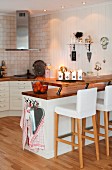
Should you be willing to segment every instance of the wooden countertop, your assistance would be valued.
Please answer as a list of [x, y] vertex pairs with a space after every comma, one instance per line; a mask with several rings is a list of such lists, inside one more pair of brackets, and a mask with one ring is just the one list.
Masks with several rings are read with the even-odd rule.
[[93, 83], [106, 82], [112, 81], [112, 74], [108, 75], [104, 75], [96, 76], [86, 76], [83, 78], [86, 83]]
[[99, 76], [84, 76], [82, 81], [78, 80], [80, 81], [77, 80], [72, 82], [71, 80], [71, 82], [64, 80], [60, 81], [62, 80], [59, 81], [56, 81], [56, 79], [44, 79], [44, 83], [48, 84], [47, 83], [49, 84], [47, 85], [51, 85], [61, 87], [76, 86], [88, 84], [92, 83], [111, 82], [112, 80], [112, 74], [108, 75], [102, 75], [98, 77]]
[[[89, 87], [87, 88], [98, 87], [98, 90], [104, 90], [105, 84], [110, 83], [112, 80], [112, 74], [110, 75], [101, 75], [100, 77], [94, 76], [87, 76], [83, 77], [83, 81], [67, 82], [68, 81], [62, 82], [64, 81], [56, 81], [56, 79], [52, 78], [47, 78], [49, 79], [43, 78], [38, 78], [38, 80], [43, 81], [44, 81], [44, 83], [49, 85], [59, 87], [54, 89], [49, 89], [47, 93], [48, 94], [34, 94], [34, 92], [32, 91], [28, 92], [24, 92], [21, 94], [34, 97], [39, 98], [41, 98], [47, 100], [70, 96], [75, 95], [77, 94], [77, 90], [82, 89], [84, 89], [87, 84], [89, 84]], [[11, 76], [9, 77], [0, 78], [0, 81], [33, 81], [36, 79], [30, 79]], [[59, 89], [60, 88], [61, 88], [61, 92], [60, 95], [58, 95], [56, 94]], [[97, 84], [100, 83], [103, 82], [103, 84]]]
[[[54, 78], [39, 78], [36, 80], [40, 80], [43, 81], [48, 84], [51, 85], [59, 87], [64, 87], [78, 85], [82, 85], [88, 83], [92, 83], [107, 82], [112, 81], [112, 74], [108, 75], [100, 75], [100, 77], [94, 76], [85, 76], [83, 77], [83, 81], [78, 81], [71, 83], [73, 82], [69, 82], [65, 81], [67, 82], [60, 81], [56, 81], [56, 79]], [[0, 78], [0, 81], [33, 81], [36, 79], [29, 78], [30, 79], [26, 78], [18, 77], [11, 76], [6, 77]]]
[[[64, 97], [73, 96], [77, 94], [77, 90], [82, 89], [86, 88], [85, 87], [84, 85], [80, 85], [78, 86], [74, 86], [70, 87], [72, 86], [68, 87], [63, 87], [63, 88], [60, 95], [57, 95], [56, 93], [58, 89], [58, 88], [49, 89], [47, 92], [47, 94], [36, 94], [32, 91], [22, 92], [22, 95], [30, 96], [32, 97], [39, 98], [47, 100], [55, 99]], [[104, 90], [105, 86], [104, 84], [92, 84], [88, 87], [90, 88], [97, 87], [98, 89], [98, 91]]]
[[5, 81], [9, 81], [11, 79], [8, 77], [2, 77], [4, 78], [0, 78], [0, 82]]
[[10, 81], [34, 81], [34, 78], [31, 78], [19, 77], [10, 76]]

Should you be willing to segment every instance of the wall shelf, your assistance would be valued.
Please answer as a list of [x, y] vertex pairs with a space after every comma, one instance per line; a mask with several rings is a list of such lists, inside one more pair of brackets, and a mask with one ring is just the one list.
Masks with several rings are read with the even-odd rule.
[[67, 45], [72, 46], [73, 46], [73, 50], [75, 50], [75, 46], [78, 45], [83, 45], [87, 47], [85, 48], [89, 48], [86, 50], [90, 51], [90, 49], [91, 43], [71, 43]]

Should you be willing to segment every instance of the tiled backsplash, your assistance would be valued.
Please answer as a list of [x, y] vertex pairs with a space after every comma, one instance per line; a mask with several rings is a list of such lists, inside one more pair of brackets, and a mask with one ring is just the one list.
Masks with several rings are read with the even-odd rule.
[[3, 17], [1, 14], [0, 19], [0, 49], [11, 48], [15, 48], [16, 46], [16, 21], [14, 16], [8, 16], [4, 15]]
[[4, 49], [8, 48], [15, 49], [16, 47], [16, 18], [15, 16], [11, 16], [1, 15], [0, 18], [0, 66], [3, 59], [6, 63], [7, 69], [7, 75], [22, 74], [26, 73], [27, 69], [30, 69], [31, 73], [32, 71], [32, 66], [35, 60], [42, 60], [48, 63], [50, 62], [49, 51], [49, 46], [50, 38], [49, 33], [50, 35], [49, 19], [49, 15], [36, 17], [31, 17], [30, 20], [30, 48], [35, 49], [39, 49], [42, 51], [38, 52], [34, 50], [35, 51], [7, 51]]
[[29, 70], [29, 52], [21, 52], [15, 51], [17, 52], [13, 51], [8, 51], [0, 50], [0, 63], [1, 65], [1, 61], [4, 60], [6, 64], [7, 70], [7, 75], [22, 74], [24, 74], [25, 73], [28, 68]]
[[47, 63], [50, 63], [49, 47], [50, 41], [50, 15], [45, 15], [43, 16], [35, 17], [31, 17], [30, 20], [30, 48], [40, 49], [42, 51], [38, 52], [36, 51], [31, 51], [30, 50], [29, 55], [30, 71], [32, 68], [32, 66], [34, 62], [35, 61], [39, 59], [40, 60], [42, 60]]

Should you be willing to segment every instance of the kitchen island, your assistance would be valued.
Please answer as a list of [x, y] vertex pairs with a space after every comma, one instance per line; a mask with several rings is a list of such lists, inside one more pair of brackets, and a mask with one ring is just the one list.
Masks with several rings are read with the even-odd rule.
[[[48, 92], [48, 94], [40, 94], [42, 95], [33, 94], [33, 92], [23, 92], [22, 98], [23, 102], [23, 110], [24, 112], [24, 108], [26, 101], [34, 101], [38, 102], [38, 108], [42, 108], [45, 112], [44, 121], [43, 129], [44, 141], [45, 149], [40, 149], [37, 151], [36, 151], [27, 146], [26, 144], [25, 148], [47, 159], [54, 157], [54, 110], [56, 105], [70, 103], [76, 100], [76, 96], [75, 95], [71, 95], [66, 97], [54, 98], [56, 90], [54, 89], [49, 89]], [[69, 130], [70, 132], [71, 123], [69, 119], [63, 118], [63, 122], [60, 117], [60, 123], [61, 123], [59, 128], [59, 132], [60, 134], [65, 133]], [[64, 145], [60, 143], [59, 146], [59, 154], [62, 154], [71, 150], [71, 147]], [[51, 95], [51, 100], [50, 97], [50, 93]]]
[[[56, 87], [52, 89], [48, 89], [47, 94], [36, 94], [32, 91], [30, 91], [22, 92], [22, 100], [23, 106], [22, 111], [23, 109], [23, 115], [25, 114], [25, 110], [26, 104], [28, 101], [31, 106], [32, 101], [34, 105], [34, 103], [38, 103], [38, 108], [40, 108], [45, 111], [44, 112], [43, 124], [42, 129], [43, 127], [43, 133], [42, 131], [43, 136], [39, 136], [42, 138], [42, 145], [39, 143], [42, 147], [38, 151], [33, 148], [32, 150], [32, 146], [37, 146], [32, 143], [28, 142], [29, 140], [24, 141], [25, 147], [27, 149], [34, 153], [43, 157], [47, 159], [54, 157], [54, 115], [55, 107], [58, 105], [63, 104], [67, 104], [73, 102], [77, 101], [76, 100], [77, 91], [80, 89], [97, 87], [99, 92], [100, 91], [101, 91], [101, 95], [103, 94], [102, 92], [105, 88], [105, 85], [107, 85], [111, 84], [112, 79], [112, 75], [103, 75], [99, 77], [95, 76], [85, 76], [82, 81], [74, 81], [76, 82], [69, 81], [71, 82], [65, 81], [56, 81], [56, 79], [44, 79], [44, 83], [50, 85], [50, 86], [54, 86]], [[65, 134], [71, 132], [71, 122], [70, 118], [68, 118], [60, 116], [59, 123], [59, 135]], [[71, 146], [69, 146], [65, 144], [59, 143], [58, 148], [58, 155], [71, 151]], [[87, 127], [89, 126], [90, 127], [92, 123], [91, 122], [91, 118], [87, 118]], [[71, 140], [71, 137], [67, 137], [67, 140]], [[90, 141], [87, 141], [86, 144], [90, 144]], [[101, 117], [101, 122], [103, 122], [102, 118]], [[37, 134], [37, 139], [39, 140], [38, 136]], [[76, 139], [76, 144], [77, 142], [77, 137]], [[23, 133], [23, 137], [24, 139], [24, 135]], [[34, 135], [33, 140], [35, 137]], [[31, 127], [30, 130], [31, 132]]]
[[[71, 84], [63, 82], [58, 82], [57, 85], [58, 86], [57, 88], [49, 89], [47, 93], [48, 94], [34, 94], [34, 92], [32, 91], [23, 92], [22, 94], [23, 108], [23, 113], [24, 115], [25, 105], [26, 107], [26, 102], [33, 102], [31, 101], [38, 103], [38, 107], [43, 109], [45, 112], [43, 128], [44, 141], [44, 145], [46, 147], [38, 150], [38, 151], [28, 146], [28, 142], [25, 146], [25, 148], [47, 159], [54, 157], [54, 115], [55, 107], [58, 105], [62, 104], [66, 104], [77, 101], [76, 100], [77, 89], [84, 89], [85, 87], [85, 83], [83, 82], [77, 84], [77, 83], [73, 85], [71, 82]], [[63, 119], [60, 115], [59, 124], [59, 135], [60, 135], [72, 132], [71, 131], [71, 119], [69, 118], [63, 117]], [[58, 155], [71, 151], [71, 146], [69, 146], [65, 144], [59, 143]], [[105, 85], [103, 84], [91, 84], [90, 83], [89, 88], [96, 87], [98, 87], [98, 90], [104, 90]], [[49, 83], [49, 85], [55, 85], [56, 87], [56, 81], [47, 81], [44, 83]], [[61, 95], [57, 95], [57, 91], [61, 84], [62, 88], [62, 90], [60, 94]], [[87, 126], [91, 126], [91, 122], [89, 118], [87, 121]], [[67, 137], [67, 140], [71, 140], [71, 137]], [[89, 144], [90, 140], [89, 142], [88, 140], [86, 144]]]

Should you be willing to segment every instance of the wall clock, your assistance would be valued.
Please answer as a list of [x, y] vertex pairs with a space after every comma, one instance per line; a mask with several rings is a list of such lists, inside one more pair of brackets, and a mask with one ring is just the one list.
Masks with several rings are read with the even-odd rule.
[[109, 39], [106, 37], [102, 37], [100, 40], [100, 42], [102, 46], [103, 49], [107, 49], [107, 45], [109, 44]]

